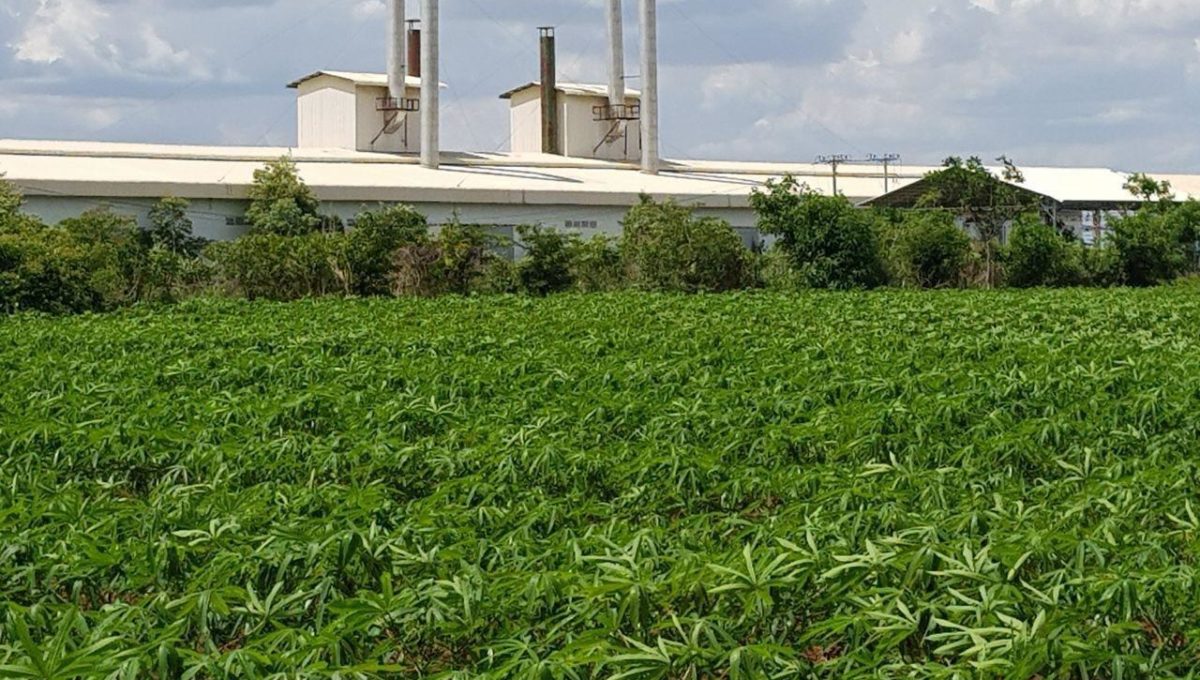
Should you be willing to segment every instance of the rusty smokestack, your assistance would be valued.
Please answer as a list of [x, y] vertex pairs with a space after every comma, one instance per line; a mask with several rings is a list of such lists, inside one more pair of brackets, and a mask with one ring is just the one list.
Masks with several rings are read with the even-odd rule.
[[555, 28], [551, 27], [540, 27], [541, 78], [542, 149], [543, 153], [558, 155], [562, 152], [559, 146], [559, 115], [557, 81]]
[[408, 67], [410, 75], [417, 78], [421, 77], [421, 38], [420, 21], [415, 19], [408, 21]]

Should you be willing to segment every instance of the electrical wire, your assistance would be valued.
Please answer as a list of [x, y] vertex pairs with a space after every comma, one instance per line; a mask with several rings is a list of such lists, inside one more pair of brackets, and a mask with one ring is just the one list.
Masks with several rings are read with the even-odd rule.
[[[92, 133], [100, 133], [110, 130], [116, 126], [128, 122], [138, 116], [148, 114], [152, 107], [157, 107], [209, 81], [198, 78], [191, 78], [179, 86], [168, 91], [161, 96], [150, 100], [98, 128], [94, 129]], [[231, 60], [235, 63], [241, 62], [264, 47], [273, 43], [285, 34], [301, 25], [309, 22], [319, 13], [339, 2], [339, 0], [325, 0], [311, 12], [275, 31], [266, 33], [252, 40], [249, 48], [235, 55]]]
[[[683, 19], [693, 26], [700, 35], [707, 39], [737, 65], [746, 65], [748, 61], [737, 56], [723, 43], [719, 41], [676, 4], [670, 4], [671, 8]], [[811, 123], [824, 130], [827, 134], [861, 154], [866, 153], [863, 149], [819, 120], [807, 113], [801, 108], [797, 108], [796, 112]], [[783, 100], [794, 100], [790, 97], [780, 92], [767, 81], [761, 78], [755, 78], [761, 86]]]

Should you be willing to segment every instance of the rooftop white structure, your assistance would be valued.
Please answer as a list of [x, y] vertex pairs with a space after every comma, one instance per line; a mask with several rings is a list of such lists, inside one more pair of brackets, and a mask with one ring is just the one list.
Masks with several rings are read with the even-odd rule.
[[297, 143], [300, 148], [323, 148], [396, 153], [418, 153], [420, 146], [422, 123], [417, 111], [422, 82], [420, 77], [406, 76], [403, 98], [392, 96], [388, 74], [339, 71], [317, 71], [290, 83], [288, 87], [297, 90]]
[[[628, 125], [628, 117], [636, 114], [640, 106], [641, 92], [626, 88], [623, 110], [610, 104], [608, 86], [586, 83], [557, 82], [556, 86], [558, 115], [557, 128], [559, 137], [558, 148], [564, 157], [626, 161], [635, 161], [641, 157], [641, 144], [636, 125]], [[501, 98], [510, 101], [510, 149], [517, 153], [537, 153], [543, 149], [542, 91], [541, 82], [531, 82], [501, 94]], [[627, 120], [612, 119], [613, 110], [626, 114]]]

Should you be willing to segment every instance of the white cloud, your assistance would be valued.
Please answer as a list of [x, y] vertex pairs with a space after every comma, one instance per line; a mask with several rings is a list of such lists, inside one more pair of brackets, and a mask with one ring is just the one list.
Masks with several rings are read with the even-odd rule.
[[92, 55], [95, 59], [102, 52], [116, 51], [113, 45], [102, 42], [99, 27], [110, 17], [94, 0], [39, 0], [38, 7], [15, 43], [11, 45], [18, 60], [39, 63], [54, 63], [76, 53]]
[[152, 16], [158, 3], [146, 3], [106, 5], [94, 0], [37, 0], [37, 5], [10, 46], [17, 61], [33, 64], [62, 65], [74, 70], [102, 71], [110, 75], [124, 75], [135, 74], [205, 79], [211, 76], [209, 68], [190, 50], [178, 48], [166, 39], [152, 22], [134, 17]]
[[355, 3], [351, 11], [353, 16], [360, 20], [379, 17], [385, 14], [387, 8], [382, 0], [362, 0]]

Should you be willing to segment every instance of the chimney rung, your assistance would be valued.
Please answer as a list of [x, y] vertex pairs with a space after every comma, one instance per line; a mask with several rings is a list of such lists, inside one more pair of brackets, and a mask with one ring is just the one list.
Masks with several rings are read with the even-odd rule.
[[420, 100], [415, 98], [402, 98], [398, 99], [393, 97], [380, 97], [376, 99], [376, 110], [383, 112], [416, 112], [420, 110]]
[[615, 105], [607, 104], [605, 105], [598, 105], [593, 107], [594, 121], [633, 121], [640, 120], [641, 114], [641, 108], [639, 104], [635, 104]]

